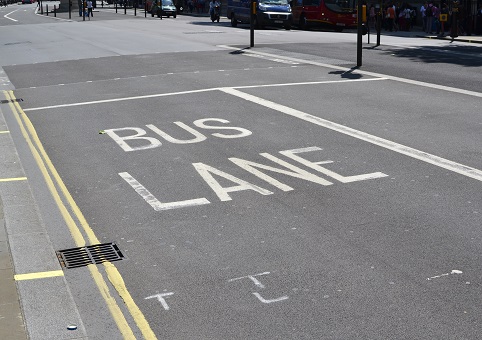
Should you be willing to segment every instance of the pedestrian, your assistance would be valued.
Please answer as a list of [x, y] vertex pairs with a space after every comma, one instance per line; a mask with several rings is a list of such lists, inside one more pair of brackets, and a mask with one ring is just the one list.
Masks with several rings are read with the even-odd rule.
[[398, 23], [400, 31], [404, 31], [405, 30], [406, 22], [406, 15], [405, 17], [406, 10], [405, 5], [402, 5], [398, 14]]
[[429, 3], [425, 11], [427, 21], [426, 22], [427, 25], [425, 33], [433, 34], [433, 27], [432, 29], [433, 21], [433, 4], [431, 3]]
[[426, 9], [428, 6], [427, 2], [426, 2], [420, 7], [420, 11], [422, 18], [422, 29], [425, 33], [427, 30], [427, 24]]
[[369, 11], [369, 26], [374, 27], [375, 27], [376, 15], [375, 8], [373, 4], [371, 4]]
[[440, 14], [444, 14], [445, 17], [443, 22], [439, 14], [440, 28], [440, 35], [441, 37], [445, 36], [446, 26], [446, 20], [448, 16], [449, 12], [447, 4], [443, 3], [442, 6], [440, 10]]
[[433, 20], [433, 25], [435, 26], [436, 34], [438, 35], [440, 32], [440, 22], [439, 20], [440, 10], [434, 3], [432, 8]]
[[90, 0], [88, 0], [87, 3], [88, 17], [93, 17], [93, 8], [92, 1]]
[[393, 6], [388, 6], [386, 13], [387, 29], [391, 32], [393, 31], [395, 14], [395, 10], [394, 10]]
[[398, 31], [399, 29], [398, 21], [400, 12], [400, 8], [395, 3], [393, 6], [394, 13], [393, 26], [393, 27], [395, 31]]

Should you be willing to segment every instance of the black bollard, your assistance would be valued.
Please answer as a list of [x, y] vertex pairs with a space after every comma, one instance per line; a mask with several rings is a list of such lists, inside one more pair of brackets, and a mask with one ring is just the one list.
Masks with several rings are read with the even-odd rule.
[[147, 2], [144, 3], [145, 17], [147, 17]]
[[48, 12], [49, 14], [48, 9], [48, 4], [46, 4], [46, 13], [47, 17], [49, 15]]
[[116, 13], [118, 13], [117, 2], [116, 0], [115, 2], [115, 7]]
[[72, 1], [69, 1], [69, 19], [71, 19], [71, 13], [72, 5]]
[[136, 2], [134, 2], [134, 14], [136, 17], [136, 12], [137, 6]]
[[54, 5], [54, 17], [56, 17], [56, 5]]
[[124, 0], [124, 15], [126, 15], [127, 9], [127, 0]]

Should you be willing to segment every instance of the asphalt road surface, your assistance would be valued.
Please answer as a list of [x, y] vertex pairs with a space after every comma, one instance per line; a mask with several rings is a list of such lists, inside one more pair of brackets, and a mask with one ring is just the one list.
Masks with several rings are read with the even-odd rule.
[[[0, 180], [5, 219], [25, 324], [32, 339], [480, 339], [482, 230], [482, 140], [481, 45], [382, 35], [382, 46], [364, 43], [362, 68], [356, 68], [356, 36], [352, 33], [268, 29], [255, 32], [255, 48], [249, 48], [249, 28], [232, 28], [226, 20], [214, 25], [205, 17], [150, 18], [125, 16], [100, 9], [88, 23], [35, 16], [35, 5], [24, 5], [27, 10], [9, 14], [17, 20], [1, 19], [0, 51], [2, 97], [0, 128], [4, 158]], [[62, 268], [55, 251], [113, 242], [124, 259], [74, 268]]]

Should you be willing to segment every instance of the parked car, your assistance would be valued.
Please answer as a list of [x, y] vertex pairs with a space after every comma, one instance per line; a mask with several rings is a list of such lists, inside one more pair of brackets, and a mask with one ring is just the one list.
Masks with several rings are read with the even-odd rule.
[[[256, 28], [263, 28], [266, 26], [281, 26], [288, 30], [291, 28], [292, 18], [291, 8], [289, 4], [288, 0], [258, 0], [256, 3], [256, 14], [254, 18]], [[251, 17], [251, 0], [227, 0], [227, 18], [231, 20], [231, 26], [236, 27], [238, 22], [243, 23], [250, 23]]]
[[173, 16], [171, 17], [176, 18], [177, 14], [177, 9], [172, 0], [155, 0], [151, 2], [149, 1], [147, 2], [148, 10], [153, 18], [156, 14], [158, 17], [165, 16], [163, 17], [168, 17]]

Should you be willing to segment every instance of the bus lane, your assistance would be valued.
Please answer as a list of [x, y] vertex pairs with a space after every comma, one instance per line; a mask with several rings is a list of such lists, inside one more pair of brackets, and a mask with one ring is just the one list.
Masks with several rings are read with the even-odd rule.
[[[480, 299], [476, 292], [480, 271], [472, 254], [478, 250], [480, 218], [477, 203], [481, 201], [478, 179], [397, 152], [369, 141], [390, 142], [359, 131], [348, 128], [281, 104], [282, 93], [256, 90], [225, 88], [219, 90], [126, 101], [119, 105], [112, 102], [52, 109], [43, 118], [41, 134], [54, 133], [56, 139], [52, 160], [99, 239], [114, 240], [129, 259], [116, 263], [129, 290], [157, 335], [169, 338], [323, 338], [327, 333], [336, 338], [377, 338], [453, 334], [471, 337], [478, 329], [471, 322]], [[385, 80], [347, 83], [351, 91], [358, 86], [368, 89]], [[50, 131], [55, 122], [65, 127], [63, 131]], [[81, 164], [64, 161], [72, 157], [83, 160]], [[200, 109], [197, 103], [206, 101], [210, 104]], [[397, 328], [400, 319], [407, 327]]]

